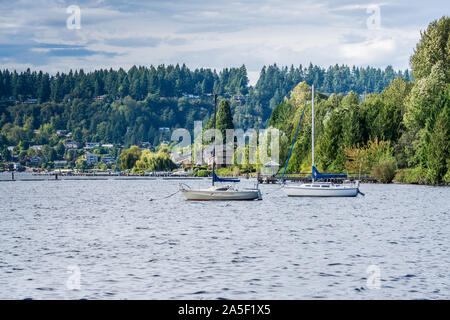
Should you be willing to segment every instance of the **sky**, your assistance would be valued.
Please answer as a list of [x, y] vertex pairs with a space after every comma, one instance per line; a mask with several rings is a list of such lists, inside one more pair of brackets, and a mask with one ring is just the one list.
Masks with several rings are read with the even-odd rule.
[[[203, 0], [159, 0], [151, 1], [83, 0], [79, 1], [51, 0], [0, 0], [0, 69], [14, 69], [21, 71], [27, 68], [54, 73], [83, 68], [87, 71], [103, 68], [123, 68], [127, 70], [134, 65], [185, 64], [191, 68], [210, 68], [218, 70], [246, 65], [251, 84], [255, 83], [262, 67], [267, 64], [306, 66], [311, 63], [325, 67], [336, 64], [379, 67], [384, 68], [389, 65], [402, 70], [409, 68], [409, 59], [420, 37], [420, 33], [432, 21], [450, 13], [450, 0], [426, 1], [388, 1], [270, 0], [229, 1]], [[69, 6], [77, 6], [80, 10], [69, 10]]]

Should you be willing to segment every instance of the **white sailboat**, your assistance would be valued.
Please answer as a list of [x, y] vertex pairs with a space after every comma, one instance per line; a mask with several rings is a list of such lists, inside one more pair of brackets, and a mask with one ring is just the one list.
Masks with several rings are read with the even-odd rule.
[[[347, 177], [346, 175], [324, 174], [320, 174], [315, 167], [314, 154], [315, 149], [314, 142], [314, 85], [312, 85], [312, 183], [294, 184], [284, 184], [283, 189], [286, 195], [290, 197], [354, 197], [361, 193], [359, 190], [360, 183], [359, 181], [353, 182], [347, 182], [338, 184], [330, 182], [316, 182], [315, 179], [345, 178]], [[289, 162], [290, 153], [287, 160]], [[295, 137], [293, 143], [295, 142]], [[287, 163], [285, 168], [287, 167]]]
[[[215, 182], [239, 182], [239, 179], [225, 179], [217, 177], [215, 173], [215, 149], [213, 149], [212, 181], [212, 187], [201, 189], [191, 189], [187, 184], [180, 184], [180, 190], [187, 200], [204, 201], [223, 201], [262, 200], [262, 195], [258, 187], [258, 183], [254, 188], [248, 188], [240, 190], [232, 185], [215, 186]], [[214, 128], [215, 130], [216, 116], [216, 110], [217, 96], [215, 93], [214, 98]]]
[[183, 185], [181, 189], [182, 194], [186, 197], [186, 200], [205, 201], [228, 201], [232, 200], [236, 201], [241, 200], [262, 200], [262, 196], [260, 191], [258, 188], [250, 189], [239, 190], [231, 185], [219, 186], [212, 186], [208, 188], [202, 189], [191, 189], [186, 186], [188, 185]]

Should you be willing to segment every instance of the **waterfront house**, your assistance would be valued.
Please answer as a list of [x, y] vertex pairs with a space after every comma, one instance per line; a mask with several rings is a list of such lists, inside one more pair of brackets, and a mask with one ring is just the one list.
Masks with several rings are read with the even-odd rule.
[[90, 153], [86, 153], [85, 155], [86, 163], [89, 164], [94, 164], [98, 162], [98, 155], [96, 154]]
[[176, 165], [185, 167], [191, 165], [191, 157], [192, 159], [191, 151], [181, 152], [183, 151], [176, 151], [171, 154], [171, 158], [172, 160]]
[[61, 168], [67, 166], [68, 162], [67, 164], [67, 161], [63, 160], [61, 161], [54, 161], [54, 167], [57, 168]]
[[108, 154], [104, 156], [101, 159], [102, 162], [106, 164], [113, 164], [115, 163], [115, 159], [112, 155]]
[[30, 157], [28, 160], [31, 165], [38, 165], [41, 161], [41, 157], [35, 156], [37, 157]]
[[213, 163], [213, 160], [215, 160], [216, 166], [216, 168], [227, 167], [232, 165], [233, 163], [234, 152], [234, 148], [232, 145], [228, 144], [228, 148], [233, 148], [231, 152], [227, 152], [227, 145], [223, 145], [223, 149], [221, 150], [220, 151], [220, 147], [216, 148], [215, 153], [215, 157], [213, 157], [214, 146], [210, 146], [206, 147], [203, 151], [203, 158], [206, 163], [207, 167], [212, 167]]

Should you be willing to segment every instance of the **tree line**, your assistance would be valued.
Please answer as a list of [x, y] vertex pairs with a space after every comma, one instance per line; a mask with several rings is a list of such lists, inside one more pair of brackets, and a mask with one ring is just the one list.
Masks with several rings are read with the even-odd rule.
[[[222, 97], [229, 97], [234, 116], [233, 121], [239, 128], [262, 127], [270, 115], [273, 107], [289, 94], [293, 87], [303, 80], [321, 88], [338, 76], [333, 74], [341, 74], [347, 85], [332, 86], [329, 90], [343, 92], [352, 88], [359, 92], [367, 87], [367, 92], [378, 91], [396, 76], [409, 76], [408, 71], [396, 73], [389, 66], [384, 70], [369, 68], [362, 69], [354, 67], [338, 66], [330, 67], [327, 71], [316, 66], [293, 68], [279, 68], [275, 65], [263, 68], [260, 78], [254, 88], [248, 85], [247, 71], [245, 67], [225, 69], [218, 73], [214, 70], [206, 69], [189, 70], [185, 65], [163, 66], [155, 67], [133, 67], [127, 72], [123, 70], [100, 70], [86, 73], [82, 70], [68, 73], [58, 73], [52, 76], [47, 73], [26, 71], [21, 73], [0, 70], [0, 141], [3, 145], [17, 145], [21, 140], [23, 144], [48, 143], [50, 138], [44, 134], [33, 135], [33, 131], [45, 132], [60, 129], [73, 131], [75, 140], [79, 142], [98, 141], [131, 145], [141, 141], [149, 141], [156, 144], [161, 140], [160, 127], [176, 128], [181, 127], [192, 129], [194, 120], [208, 119], [212, 111], [213, 99], [208, 94], [215, 91]], [[232, 95], [245, 96], [244, 101], [235, 101]], [[37, 99], [36, 103], [27, 103], [26, 99]], [[334, 80], [330, 83], [337, 84], [341, 81]]]

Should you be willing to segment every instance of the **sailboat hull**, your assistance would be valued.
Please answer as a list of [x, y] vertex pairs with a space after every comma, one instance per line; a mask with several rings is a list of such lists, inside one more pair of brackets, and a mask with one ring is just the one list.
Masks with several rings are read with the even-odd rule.
[[353, 197], [357, 196], [359, 189], [356, 187], [334, 187], [330, 186], [325, 188], [326, 187], [306, 187], [302, 185], [298, 186], [285, 186], [283, 189], [286, 195], [290, 197]]
[[201, 201], [241, 201], [258, 200], [262, 199], [261, 194], [259, 190], [234, 191], [222, 191], [200, 190], [181, 190], [182, 194], [185, 196], [186, 200]]

